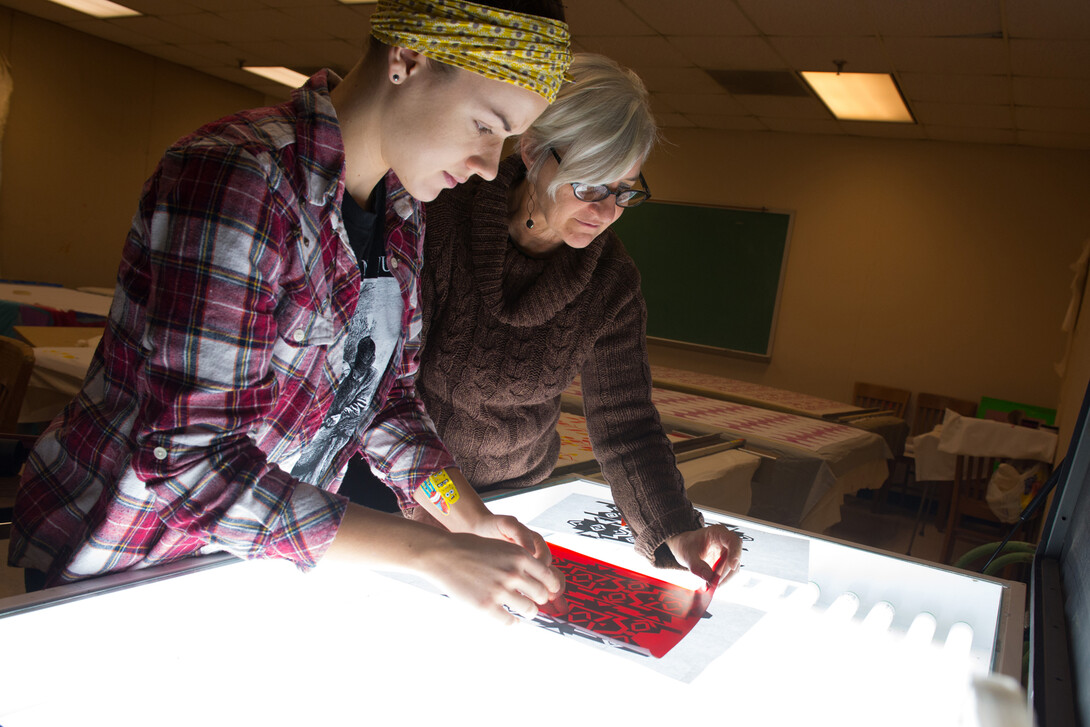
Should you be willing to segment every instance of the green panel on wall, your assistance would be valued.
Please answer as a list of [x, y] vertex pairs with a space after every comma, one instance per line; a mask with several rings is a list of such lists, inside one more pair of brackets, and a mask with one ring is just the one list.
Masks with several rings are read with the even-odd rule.
[[613, 227], [638, 266], [648, 310], [648, 336], [678, 342], [716, 348], [767, 358], [771, 356], [778, 303], [785, 271], [792, 217], [790, 213], [651, 202], [625, 212]]

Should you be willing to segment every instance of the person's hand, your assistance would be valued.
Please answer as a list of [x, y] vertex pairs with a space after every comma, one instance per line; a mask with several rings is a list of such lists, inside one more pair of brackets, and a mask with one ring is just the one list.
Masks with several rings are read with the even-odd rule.
[[474, 523], [471, 532], [482, 537], [493, 538], [507, 541], [523, 548], [540, 560], [547, 566], [551, 564], [552, 557], [551, 552], [542, 536], [521, 523], [518, 519], [512, 516], [498, 515], [489, 512]]
[[678, 563], [710, 584], [721, 585], [735, 573], [739, 567], [742, 549], [742, 542], [739, 536], [722, 525], [716, 524], [699, 529], [685, 532], [672, 536], [665, 541]]
[[[552, 561], [552, 555], [543, 537], [523, 524], [513, 516], [489, 514], [475, 523], [473, 533], [482, 537], [498, 539], [520, 546], [548, 567]], [[548, 606], [544, 610], [551, 615], [562, 615], [567, 613], [570, 607], [563, 595], [565, 583], [562, 572], [554, 568], [550, 568], [560, 579], [560, 589], [551, 595], [548, 603], [537, 602], [543, 606]]]
[[513, 623], [516, 619], [511, 612], [529, 618], [536, 617], [539, 607], [549, 604], [551, 612], [558, 601], [562, 602], [564, 583], [563, 575], [521, 546], [501, 539], [481, 537], [473, 534], [450, 533], [445, 536], [445, 545], [425, 553], [422, 559], [422, 570], [425, 576], [437, 583], [450, 595], [467, 602], [505, 623]]

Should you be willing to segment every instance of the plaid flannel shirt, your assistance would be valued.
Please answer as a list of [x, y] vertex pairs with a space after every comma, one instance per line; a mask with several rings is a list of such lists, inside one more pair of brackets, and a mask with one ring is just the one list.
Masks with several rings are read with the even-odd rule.
[[375, 395], [382, 406], [357, 439], [340, 452], [327, 482], [302, 483], [277, 465], [290, 459], [321, 425], [343, 373], [344, 334], [359, 297], [360, 275], [339, 211], [344, 189], [344, 150], [328, 88], [338, 79], [323, 70], [280, 106], [244, 112], [209, 124], [170, 148], [146, 186], [123, 251], [117, 292], [106, 329], [80, 394], [48, 428], [29, 459], [17, 497], [9, 563], [46, 571], [51, 585], [116, 570], [154, 565], [198, 552], [229, 551], [241, 557], [284, 557], [305, 568], [315, 564], [333, 540], [347, 503], [336, 491], [348, 460], [359, 450], [395, 489], [403, 506], [412, 504], [411, 492], [430, 474], [453, 464], [414, 390], [421, 323], [417, 289], [424, 228], [423, 207], [409, 196], [392, 172], [387, 176], [386, 247], [403, 299], [402, 337]]

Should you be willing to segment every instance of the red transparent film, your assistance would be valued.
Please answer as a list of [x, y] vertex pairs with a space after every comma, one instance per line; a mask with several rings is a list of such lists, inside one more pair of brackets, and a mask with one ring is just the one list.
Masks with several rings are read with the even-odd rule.
[[559, 613], [556, 609], [544, 608], [535, 622], [562, 634], [587, 638], [634, 652], [661, 658], [685, 636], [704, 615], [714, 593], [714, 586], [707, 586], [695, 591], [617, 566], [550, 543], [554, 565], [564, 573], [566, 581], [565, 596], [570, 606], [568, 613]]

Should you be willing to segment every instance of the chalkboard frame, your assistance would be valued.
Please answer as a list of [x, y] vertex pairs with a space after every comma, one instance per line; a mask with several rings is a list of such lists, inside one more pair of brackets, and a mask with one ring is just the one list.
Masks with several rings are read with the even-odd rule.
[[[615, 229], [642, 273], [644, 296], [648, 306], [648, 341], [677, 348], [765, 362], [771, 361], [783, 291], [795, 218], [794, 210], [765, 207], [760, 208], [726, 205], [712, 205], [654, 199], [617, 221]], [[665, 241], [661, 239], [648, 240], [641, 237], [641, 230], [634, 227], [640, 218], [644, 218], [641, 227], [656, 235], [654, 225], [647, 225], [646, 212], [665, 218], [654, 221], [661, 226], [670, 216], [684, 213], [686, 209], [698, 209], [705, 221], [721, 216], [721, 220], [714, 220], [716, 228], [725, 229], [732, 224], [750, 225], [759, 221], [766, 227], [774, 227], [760, 233], [774, 236], [775, 245], [782, 244], [782, 253], [776, 258], [774, 249], [766, 259], [762, 279], [766, 287], [760, 301], [751, 301], [756, 316], [767, 321], [767, 335], [763, 345], [732, 346], [722, 335], [719, 340], [693, 340], [693, 334], [673, 335], [661, 329], [663, 325], [678, 326], [677, 314], [670, 323], [663, 324], [667, 317], [659, 315], [657, 331], [652, 306], [661, 302], [662, 291], [648, 291], [648, 281], [661, 272], [660, 261], [648, 259], [645, 250], [653, 250], [652, 255], [662, 255]], [[662, 307], [675, 310], [686, 307], [692, 310], [703, 310], [717, 302], [709, 298], [715, 294], [696, 285], [686, 285], [679, 295], [676, 287], [670, 291], [670, 304]], [[730, 244], [764, 244], [758, 240], [731, 240]], [[684, 266], [694, 261], [681, 256], [676, 265]], [[710, 229], [700, 241], [717, 236]], [[772, 297], [768, 295], [774, 277], [776, 291]], [[759, 335], [765, 336], [766, 326], [758, 325]], [[677, 268], [675, 273], [685, 275], [684, 268]], [[777, 218], [760, 219], [767, 214]], [[675, 261], [671, 260], [669, 267], [675, 268]], [[649, 274], [648, 267], [653, 267], [655, 272]], [[718, 241], [725, 242], [720, 234]], [[782, 227], [782, 241], [779, 236]]]

